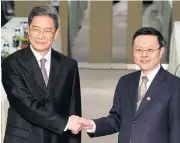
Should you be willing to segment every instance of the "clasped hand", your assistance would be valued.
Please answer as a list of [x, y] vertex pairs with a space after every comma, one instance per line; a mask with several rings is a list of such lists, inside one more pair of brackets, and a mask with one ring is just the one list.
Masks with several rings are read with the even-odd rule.
[[69, 130], [74, 134], [78, 134], [80, 130], [81, 131], [82, 129], [86, 130], [90, 130], [94, 127], [93, 126], [92, 120], [87, 119], [79, 117], [80, 116], [71, 115], [73, 116], [70, 116], [68, 124], [68, 130]]

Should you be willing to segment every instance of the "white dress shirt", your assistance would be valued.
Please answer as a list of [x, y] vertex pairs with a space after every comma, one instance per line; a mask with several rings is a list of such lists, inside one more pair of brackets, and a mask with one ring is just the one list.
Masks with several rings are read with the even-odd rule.
[[148, 79], [147, 84], [147, 91], [154, 78], [158, 72], [160, 68], [160, 65], [158, 65], [157, 68], [156, 68], [152, 71], [146, 75], [144, 75], [144, 74], [141, 70], [141, 73], [139, 85], [140, 86], [142, 82], [142, 78], [143, 76], [147, 76]]
[[[52, 49], [50, 47], [50, 49], [46, 55], [44, 56], [43, 56], [39, 53], [30, 45], [30, 47], [37, 61], [40, 68], [41, 68], [41, 65], [40, 60], [43, 58], [47, 59], [46, 60], [45, 64], [45, 68], [47, 73], [48, 78], [49, 77], [51, 62], [51, 53]], [[69, 122], [69, 119], [68, 122], [64, 130], [65, 132], [67, 130]]]
[[47, 73], [48, 79], [49, 77], [50, 70], [51, 60], [51, 47], [50, 49], [46, 55], [44, 57], [39, 53], [31, 46], [30, 47], [37, 61], [40, 68], [41, 68], [41, 65], [40, 60], [43, 58], [47, 59], [46, 60], [45, 64], [45, 68]]
[[[154, 78], [158, 72], [160, 68], [160, 66], [159, 64], [157, 68], [156, 68], [148, 74], [147, 75], [143, 75], [145, 74], [141, 71], [140, 82], [139, 83], [139, 87], [141, 85], [142, 79], [143, 76], [147, 76], [148, 80], [147, 85], [147, 89], [148, 89]], [[94, 121], [92, 120], [91, 119], [93, 126], [93, 128], [85, 131], [89, 132], [87, 133], [94, 133], [96, 129], [96, 125]]]

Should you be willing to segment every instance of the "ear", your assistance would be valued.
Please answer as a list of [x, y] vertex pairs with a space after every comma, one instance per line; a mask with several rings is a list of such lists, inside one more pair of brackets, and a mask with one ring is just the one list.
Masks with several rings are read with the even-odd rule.
[[27, 30], [28, 28], [28, 34], [29, 36], [30, 28], [30, 27], [29, 24]]
[[162, 58], [164, 51], [164, 47], [161, 47], [160, 50], [160, 57]]
[[55, 40], [56, 40], [60, 31], [60, 29], [58, 28], [55, 33], [54, 41]]

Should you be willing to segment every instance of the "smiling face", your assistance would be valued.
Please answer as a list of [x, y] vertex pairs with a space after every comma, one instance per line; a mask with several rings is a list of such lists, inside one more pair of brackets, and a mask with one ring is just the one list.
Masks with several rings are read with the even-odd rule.
[[57, 37], [58, 35], [59, 30], [56, 30], [55, 27], [53, 19], [50, 17], [45, 15], [41, 15], [39, 16], [35, 16], [32, 20], [31, 24], [30, 24], [28, 29], [29, 35], [29, 39], [31, 44], [34, 49], [42, 55], [44, 56], [49, 50], [50, 49], [53, 42]]
[[164, 47], [160, 47], [158, 40], [156, 36], [148, 35], [140, 35], [135, 38], [133, 47], [134, 59], [135, 63], [141, 68], [142, 72], [146, 75], [150, 72], [154, 70], [160, 63], [160, 61], [162, 57], [164, 51]]

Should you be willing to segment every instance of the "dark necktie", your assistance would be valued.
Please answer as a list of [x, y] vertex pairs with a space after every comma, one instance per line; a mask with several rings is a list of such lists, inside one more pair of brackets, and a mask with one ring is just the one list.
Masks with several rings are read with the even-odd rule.
[[47, 59], [43, 58], [40, 60], [41, 66], [41, 70], [43, 77], [44, 81], [47, 87], [48, 82], [48, 78], [46, 69], [45, 68], [45, 64], [46, 60]]

